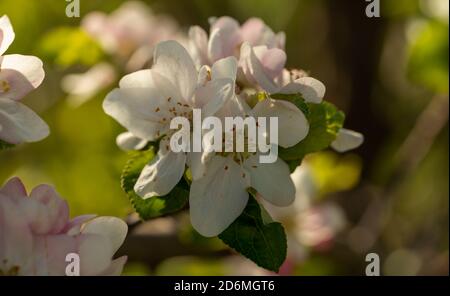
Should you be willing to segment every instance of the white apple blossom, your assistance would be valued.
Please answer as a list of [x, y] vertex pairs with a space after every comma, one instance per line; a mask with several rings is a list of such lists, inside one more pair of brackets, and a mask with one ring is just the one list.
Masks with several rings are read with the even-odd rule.
[[233, 80], [215, 74], [221, 68], [229, 68], [228, 64], [236, 64], [236, 60], [232, 57], [218, 61], [213, 67], [212, 79], [207, 81], [198, 80], [199, 76], [192, 59], [184, 47], [175, 41], [165, 41], [156, 46], [154, 54], [154, 64], [151, 69], [143, 70], [127, 75], [119, 81], [120, 88], [116, 89], [109, 93], [104, 102], [103, 106], [106, 113], [114, 118], [131, 133], [121, 136], [120, 142], [125, 143], [130, 140], [134, 143], [142, 144], [141, 140], [146, 141], [154, 141], [161, 138], [157, 155], [143, 170], [134, 188], [137, 193], [144, 198], [149, 198], [156, 195], [160, 196], [168, 194], [181, 178], [185, 170], [186, 161], [188, 156], [183, 152], [172, 152], [169, 146], [170, 138], [175, 131], [170, 129], [171, 120], [176, 117], [181, 116], [191, 120], [193, 108], [199, 108], [205, 117], [215, 114], [233, 95], [234, 85]]
[[45, 122], [29, 108], [19, 102], [25, 95], [39, 86], [42, 82], [45, 75], [41, 60], [36, 57], [16, 54], [3, 55], [14, 40], [15, 36], [12, 26], [8, 17], [5, 15], [0, 18], [0, 139], [8, 143], [15, 144], [38, 141], [49, 135], [49, 128]]
[[79, 106], [91, 98], [99, 91], [113, 84], [116, 79], [116, 72], [113, 66], [108, 63], [104, 62], [95, 65], [86, 72], [79, 74], [70, 74], [63, 77], [61, 85], [63, 90], [69, 94], [68, 103], [74, 106]]
[[114, 254], [122, 244], [127, 233], [127, 224], [116, 217], [96, 217], [92, 215], [80, 216], [70, 220], [68, 205], [51, 186], [41, 185], [34, 188], [28, 195], [22, 182], [17, 178], [11, 178], [0, 190], [0, 275], [66, 275], [66, 268], [68, 264], [66, 257], [70, 252], [79, 255], [80, 275], [120, 275], [127, 258], [125, 256], [112, 260]]
[[[191, 167], [193, 179], [191, 186], [189, 202], [190, 206], [190, 216], [193, 227], [201, 234], [208, 237], [216, 236], [226, 229], [243, 211], [248, 201], [248, 189], [253, 188], [266, 200], [275, 206], [289, 206], [295, 199], [295, 188], [290, 176], [288, 165], [280, 157], [273, 163], [259, 163], [259, 153], [239, 153], [235, 152], [227, 155], [203, 155], [196, 165]], [[309, 125], [303, 113], [292, 103], [285, 101], [269, 99], [264, 99], [256, 104], [252, 110], [247, 106], [240, 108], [231, 108], [219, 111], [224, 116], [231, 116], [278, 117], [279, 134], [278, 145], [285, 148], [293, 146], [305, 138], [309, 129]], [[240, 114], [225, 114], [229, 111], [242, 110]], [[237, 99], [233, 99], [230, 104], [234, 102], [245, 105], [244, 101]], [[236, 72], [235, 68], [232, 72]]]

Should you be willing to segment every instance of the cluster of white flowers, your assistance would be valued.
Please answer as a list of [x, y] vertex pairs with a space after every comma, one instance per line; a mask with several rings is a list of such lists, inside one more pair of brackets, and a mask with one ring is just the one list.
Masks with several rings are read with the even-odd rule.
[[[284, 100], [275, 100], [267, 96], [255, 104], [251, 104], [249, 99], [258, 92], [289, 94], [300, 93], [306, 102], [320, 104], [325, 94], [325, 87], [321, 82], [298, 71], [285, 70], [286, 56], [284, 51], [285, 33], [276, 34], [259, 19], [250, 19], [242, 26], [229, 16], [216, 19], [211, 19], [211, 28], [209, 36], [201, 27], [192, 27], [189, 31], [188, 49], [175, 41], [165, 41], [155, 46], [152, 68], [135, 72], [122, 78], [118, 88], [109, 93], [103, 105], [105, 111], [129, 131], [119, 136], [118, 145], [125, 149], [141, 149], [150, 141], [159, 141], [158, 154], [143, 170], [133, 189], [143, 198], [167, 195], [182, 178], [187, 166], [192, 174], [189, 203], [192, 226], [201, 234], [210, 237], [220, 234], [243, 212], [248, 200], [248, 188], [254, 188], [262, 198], [277, 206], [289, 206], [295, 199], [295, 190], [287, 163], [279, 158], [273, 163], [258, 163], [258, 153], [214, 153], [207, 149], [202, 152], [172, 152], [169, 145], [174, 130], [170, 130], [170, 120], [180, 115], [191, 121], [193, 108], [200, 108], [205, 117], [213, 115], [221, 119], [225, 117], [278, 117], [278, 145], [284, 148], [292, 147], [304, 139], [309, 131], [309, 124], [303, 112], [296, 105]], [[349, 149], [346, 141], [337, 141], [341, 150]], [[207, 138], [201, 141], [209, 143]]]
[[19, 102], [22, 98], [41, 84], [45, 75], [42, 62], [38, 57], [15, 54], [3, 55], [14, 40], [15, 36], [12, 26], [8, 17], [5, 15], [0, 18], [0, 140], [12, 144], [17, 144], [25, 142], [33, 142], [41, 140], [49, 135], [49, 129], [46, 123], [28, 107]]

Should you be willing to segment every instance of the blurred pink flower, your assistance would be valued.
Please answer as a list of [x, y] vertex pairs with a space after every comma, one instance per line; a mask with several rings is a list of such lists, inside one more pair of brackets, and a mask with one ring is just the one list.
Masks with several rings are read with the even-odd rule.
[[317, 250], [326, 250], [330, 248], [334, 240], [336, 235], [344, 229], [346, 225], [345, 215], [340, 207], [333, 203], [329, 202], [311, 207], [304, 212], [297, 216], [298, 230], [296, 234], [299, 241], [306, 246], [314, 247]]
[[70, 264], [66, 260], [67, 253], [77, 253], [80, 258], [80, 275], [120, 275], [127, 258], [125, 256], [112, 260], [114, 254], [124, 241], [127, 231], [127, 225], [120, 219], [113, 217], [96, 217], [92, 215], [80, 216], [70, 220], [68, 205], [51, 186], [45, 185], [36, 186], [28, 195], [22, 182], [17, 178], [11, 178], [0, 190], [0, 275], [65, 275], [66, 266]]
[[8, 17], [5, 15], [0, 18], [0, 140], [13, 144], [38, 141], [49, 135], [49, 129], [46, 123], [33, 111], [19, 102], [25, 95], [39, 86], [43, 81], [45, 74], [43, 68], [42, 61], [36, 57], [16, 54], [7, 55], [3, 55], [14, 40], [15, 36], [12, 26]]
[[102, 46], [108, 53], [117, 55], [129, 59], [136, 51], [141, 58], [150, 58], [153, 51], [153, 46], [162, 41], [174, 38], [178, 33], [178, 24], [171, 18], [164, 15], [155, 15], [148, 6], [144, 3], [136, 1], [128, 1], [108, 15], [102, 12], [92, 12], [85, 16], [82, 22], [82, 27], [92, 36], [99, 41]]

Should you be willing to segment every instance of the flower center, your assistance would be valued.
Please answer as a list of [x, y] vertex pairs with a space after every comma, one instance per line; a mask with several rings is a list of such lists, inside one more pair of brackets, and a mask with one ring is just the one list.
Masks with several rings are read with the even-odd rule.
[[0, 80], [0, 93], [5, 93], [9, 91], [10, 90], [10, 86], [9, 83], [5, 80]]

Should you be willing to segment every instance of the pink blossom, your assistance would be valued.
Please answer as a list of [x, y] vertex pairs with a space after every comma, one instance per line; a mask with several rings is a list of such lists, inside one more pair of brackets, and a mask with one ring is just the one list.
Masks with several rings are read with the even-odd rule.
[[253, 46], [265, 46], [270, 49], [275, 48], [283, 51], [285, 44], [285, 34], [282, 32], [275, 34], [261, 19], [255, 18], [248, 19], [241, 27], [235, 19], [226, 16], [215, 19], [210, 19], [211, 25], [209, 39], [206, 32], [201, 28], [197, 26], [191, 27], [189, 31], [189, 45], [191, 53], [199, 66], [204, 65], [210, 65], [220, 59], [230, 56], [234, 56], [238, 59], [241, 45], [244, 41]]
[[65, 275], [67, 266], [66, 257], [69, 253], [78, 254], [80, 259], [80, 275], [120, 275], [127, 258], [125, 256], [112, 260], [114, 254], [124, 241], [127, 231], [127, 225], [120, 219], [113, 217], [96, 217], [92, 215], [79, 216], [71, 220], [69, 218], [69, 208], [67, 202], [60, 197], [53, 187], [46, 185], [37, 186], [28, 195], [22, 182], [17, 178], [11, 178], [0, 190], [0, 275]]

